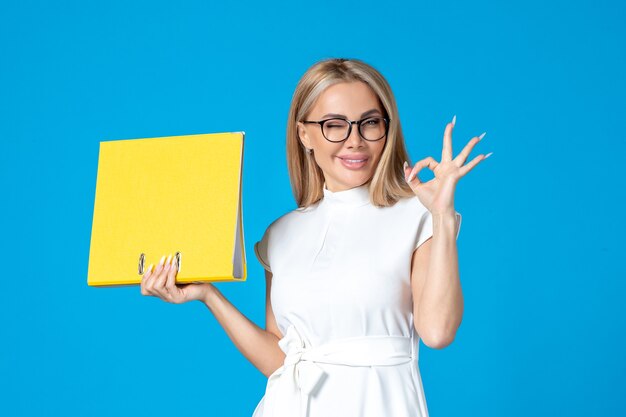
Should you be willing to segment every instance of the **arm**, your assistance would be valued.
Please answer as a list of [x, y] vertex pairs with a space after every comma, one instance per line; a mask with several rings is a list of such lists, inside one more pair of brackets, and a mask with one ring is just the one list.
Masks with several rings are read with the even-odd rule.
[[272, 310], [270, 296], [272, 274], [266, 270], [266, 330], [262, 329], [251, 321], [236, 308], [233, 304], [229, 302], [217, 288], [212, 285], [208, 287], [206, 295], [202, 300], [213, 314], [240, 352], [259, 370], [268, 377], [284, 363], [285, 353], [279, 348], [278, 341], [282, 336], [279, 331]]
[[463, 298], [459, 275], [457, 247], [456, 242], [456, 222], [455, 213], [450, 214], [439, 214], [433, 215], [433, 236], [417, 248], [412, 256], [411, 275], [411, 284], [414, 303], [413, 310], [415, 328], [421, 338], [428, 347], [440, 349], [446, 347], [453, 341], [457, 330], [461, 323], [463, 312]]

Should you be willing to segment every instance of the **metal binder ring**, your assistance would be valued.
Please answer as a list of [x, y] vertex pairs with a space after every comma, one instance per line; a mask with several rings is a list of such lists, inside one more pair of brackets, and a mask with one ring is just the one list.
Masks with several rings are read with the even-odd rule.
[[[141, 253], [139, 257], [138, 268], [138, 272], [139, 276], [144, 274], [145, 262], [145, 254]], [[174, 256], [175, 261], [176, 259], [177, 271], [180, 271], [181, 267], [182, 260], [182, 256], [181, 252], [176, 252]]]
[[143, 275], [144, 273], [144, 268], [145, 254], [143, 253], [141, 253], [139, 258], [138, 273], [139, 275]]
[[181, 252], [176, 252], [174, 256], [174, 257], [176, 260], [177, 267], [177, 271], [180, 271], [181, 265]]

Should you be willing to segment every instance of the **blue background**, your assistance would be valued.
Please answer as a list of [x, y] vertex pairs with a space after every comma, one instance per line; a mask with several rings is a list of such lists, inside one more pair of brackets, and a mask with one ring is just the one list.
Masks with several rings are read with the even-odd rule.
[[0, 7], [0, 110], [3, 277], [0, 295], [0, 414], [8, 416], [163, 416], [249, 416], [264, 393], [266, 378], [240, 354], [207, 308], [198, 302], [175, 306], [140, 294], [138, 287], [107, 289], [87, 287], [86, 281], [99, 141], [242, 130], [247, 131], [244, 173], [244, 225], [249, 272], [248, 282], [216, 284], [229, 300], [254, 322], [264, 326], [264, 277], [252, 247], [272, 220], [295, 208], [285, 162], [285, 127], [290, 100], [299, 77], [317, 60], [329, 57], [356, 57], [371, 63], [385, 75], [395, 92], [412, 162], [432, 154], [439, 161], [445, 124], [456, 114], [457, 123], [453, 139], [455, 155], [472, 136], [488, 132], [470, 156], [495, 152], [458, 183], [455, 204], [464, 217], [458, 244], [466, 313], [454, 343], [441, 351], [421, 346], [420, 367], [432, 416], [625, 415], [626, 327], [624, 252], [624, 136], [626, 52], [626, 8], [621, 1], [589, 1], [359, 2], [259, 3], [161, 2], [1, 2]]

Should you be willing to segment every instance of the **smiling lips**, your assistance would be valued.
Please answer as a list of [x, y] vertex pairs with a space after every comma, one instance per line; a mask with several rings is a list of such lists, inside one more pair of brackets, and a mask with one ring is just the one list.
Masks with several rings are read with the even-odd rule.
[[357, 169], [361, 168], [366, 165], [369, 158], [363, 154], [354, 154], [352, 155], [338, 156], [344, 166], [350, 169]]

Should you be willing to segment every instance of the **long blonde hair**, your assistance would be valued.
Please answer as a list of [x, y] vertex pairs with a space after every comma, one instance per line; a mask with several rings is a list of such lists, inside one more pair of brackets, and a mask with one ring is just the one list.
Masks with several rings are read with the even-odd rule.
[[416, 196], [404, 179], [403, 165], [404, 161], [411, 163], [406, 150], [398, 113], [395, 98], [387, 81], [378, 70], [358, 59], [333, 58], [319, 61], [308, 69], [297, 84], [290, 107], [287, 126], [287, 161], [291, 185], [298, 207], [307, 207], [319, 201], [323, 196], [324, 177], [312, 154], [308, 154], [297, 133], [297, 122], [306, 119], [320, 94], [332, 85], [342, 82], [362, 81], [368, 85], [378, 97], [384, 110], [385, 116], [391, 119], [383, 152], [369, 184], [370, 200], [376, 207], [386, 207], [394, 205], [400, 198]]

